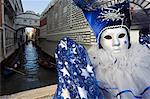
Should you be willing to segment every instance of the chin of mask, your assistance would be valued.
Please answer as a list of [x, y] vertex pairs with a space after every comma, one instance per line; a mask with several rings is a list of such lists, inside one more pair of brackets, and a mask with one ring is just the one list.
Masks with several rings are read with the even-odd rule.
[[128, 49], [129, 44], [128, 35], [126, 29], [122, 28], [115, 28], [111, 29], [106, 29], [102, 34], [100, 39], [100, 43], [103, 49], [112, 53], [112, 54], [116, 54], [120, 53], [125, 50]]

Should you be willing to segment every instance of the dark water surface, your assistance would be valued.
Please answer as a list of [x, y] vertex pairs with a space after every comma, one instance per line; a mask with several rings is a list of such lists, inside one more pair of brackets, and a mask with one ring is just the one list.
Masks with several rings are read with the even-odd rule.
[[10, 94], [15, 93], [26, 90], [37, 88], [49, 85], [56, 84], [56, 70], [54, 69], [42, 68], [44, 67], [39, 66], [38, 61], [39, 56], [41, 56], [41, 52], [39, 53], [38, 49], [31, 43], [33, 42], [29, 42], [28, 45], [26, 45], [20, 57], [20, 61], [21, 65], [20, 66], [17, 70], [23, 73], [25, 73], [25, 75], [23, 75], [19, 73], [15, 73], [8, 77], [1, 77], [1, 95], [6, 95]]

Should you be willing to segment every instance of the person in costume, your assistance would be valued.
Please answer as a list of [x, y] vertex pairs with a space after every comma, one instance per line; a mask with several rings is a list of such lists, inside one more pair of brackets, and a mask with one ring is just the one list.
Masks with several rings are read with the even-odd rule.
[[128, 0], [121, 1], [117, 4], [108, 7], [104, 7], [96, 6], [94, 5], [99, 5], [97, 0], [74, 0], [74, 1], [79, 8], [81, 8], [91, 28], [95, 34], [97, 42], [98, 45], [94, 45], [89, 49], [88, 53], [93, 66], [94, 66], [94, 72], [95, 70], [97, 81], [98, 79], [100, 83], [99, 86], [107, 91], [106, 93], [104, 90], [104, 95], [106, 99], [113, 99], [117, 97], [117, 98], [126, 99], [132, 99], [136, 98], [149, 99], [150, 97], [150, 93], [149, 89], [150, 83], [150, 75], [149, 77], [150, 71], [150, 60], [149, 62], [150, 53], [149, 49], [148, 49], [143, 46], [139, 44], [135, 44], [131, 45], [130, 42], [130, 37], [129, 33], [130, 23], [129, 2]]
[[56, 48], [55, 59], [56, 57], [58, 76], [58, 85], [57, 90], [55, 96], [56, 99], [67, 99], [65, 98], [74, 99], [137, 99], [150, 99], [150, 75], [149, 77], [150, 71], [150, 63], [149, 59], [150, 55], [150, 51], [146, 48], [141, 45], [130, 45], [130, 38], [129, 31], [130, 25], [129, 0], [121, 1], [117, 4], [107, 7], [103, 7], [99, 6], [99, 0], [73, 0], [78, 7], [82, 9], [84, 15], [92, 29], [95, 34], [97, 42], [97, 45], [93, 45], [87, 52], [84, 47], [69, 38], [65, 38], [61, 39]]

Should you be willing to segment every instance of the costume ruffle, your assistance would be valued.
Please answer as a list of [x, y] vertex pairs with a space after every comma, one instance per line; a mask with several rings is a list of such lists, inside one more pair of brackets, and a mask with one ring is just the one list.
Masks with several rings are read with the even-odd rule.
[[108, 52], [107, 52], [102, 49], [98, 49], [96, 45], [91, 47], [89, 51], [88, 52], [92, 63], [95, 69], [96, 75], [97, 80], [100, 80], [100, 87], [112, 94], [113, 95], [106, 97], [109, 99], [114, 99], [114, 97], [118, 96], [122, 98], [120, 99], [132, 99], [136, 98], [149, 99], [150, 97], [150, 87], [149, 89], [150, 83], [150, 75], [149, 77], [150, 71], [150, 62], [149, 60], [150, 56], [150, 52], [148, 48], [142, 47], [144, 46], [137, 44], [139, 45], [131, 45], [131, 48], [125, 51], [125, 53], [121, 53], [118, 57], [115, 57]]

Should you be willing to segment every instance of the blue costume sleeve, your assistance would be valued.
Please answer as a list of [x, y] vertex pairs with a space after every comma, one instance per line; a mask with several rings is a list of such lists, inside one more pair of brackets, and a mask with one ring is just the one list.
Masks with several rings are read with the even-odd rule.
[[66, 38], [61, 39], [56, 48], [55, 56], [57, 65], [58, 79], [58, 86], [55, 94], [55, 98], [58, 99], [64, 99], [68, 98], [69, 99], [103, 99], [101, 91], [96, 80], [95, 74], [93, 70], [93, 67], [91, 63], [85, 48], [81, 45], [76, 43], [76, 42], [69, 38], [65, 37]]

